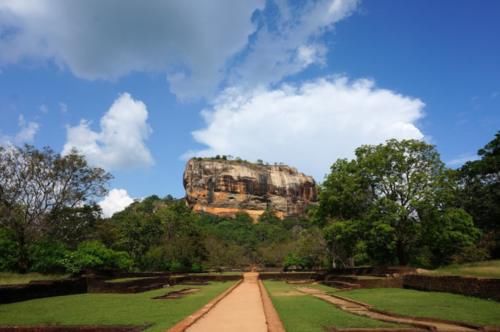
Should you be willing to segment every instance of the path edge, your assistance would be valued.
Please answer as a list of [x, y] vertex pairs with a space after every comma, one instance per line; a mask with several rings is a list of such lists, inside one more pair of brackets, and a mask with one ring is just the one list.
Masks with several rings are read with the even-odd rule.
[[243, 278], [242, 278], [229, 288], [194, 313], [188, 316], [176, 324], [172, 327], [166, 330], [166, 332], [183, 332], [204, 316], [216, 305], [223, 299], [227, 296], [236, 288], [243, 282]]
[[258, 282], [259, 288], [265, 316], [266, 320], [267, 330], [269, 332], [284, 332], [286, 331], [278, 313], [277, 312], [267, 291], [262, 281], [259, 277]]

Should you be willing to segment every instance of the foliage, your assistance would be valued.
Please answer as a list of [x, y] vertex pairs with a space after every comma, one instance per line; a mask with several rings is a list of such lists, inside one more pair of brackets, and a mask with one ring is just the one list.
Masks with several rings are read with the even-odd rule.
[[491, 252], [494, 257], [500, 257], [500, 203], [500, 131], [498, 131], [493, 140], [486, 144], [483, 148], [478, 151], [479, 160], [471, 161], [467, 162], [459, 169], [458, 174], [460, 181], [460, 185], [463, 189], [458, 192], [458, 204], [466, 210], [473, 218], [476, 225], [483, 230], [485, 236], [490, 236], [496, 239], [495, 243], [491, 249]]
[[474, 248], [480, 236], [479, 230], [474, 227], [473, 219], [468, 213], [461, 209], [454, 208], [450, 208], [441, 213], [430, 220], [424, 220], [423, 226], [424, 228], [423, 234], [425, 244], [431, 249], [432, 255], [433, 265], [446, 264], [451, 263], [456, 255], [463, 253], [466, 248]]
[[28, 249], [28, 244], [33, 242], [42, 231], [52, 228], [56, 225], [53, 220], [48, 217], [52, 214], [57, 215], [66, 210], [94, 203], [94, 199], [106, 193], [105, 185], [111, 176], [102, 169], [90, 167], [82, 156], [73, 151], [65, 156], [61, 156], [49, 148], [38, 150], [31, 146], [27, 145], [22, 148], [12, 146], [0, 147], [0, 211], [0, 225], [10, 230], [14, 234], [18, 250], [17, 264], [19, 270], [25, 271], [29, 268]]
[[365, 213], [369, 206], [372, 195], [370, 191], [369, 182], [364, 178], [360, 168], [355, 160], [349, 161], [345, 159], [338, 159], [331, 167], [331, 172], [326, 178], [322, 185], [319, 195], [319, 205], [316, 217], [324, 220], [331, 218], [343, 220], [360, 218]]
[[500, 133], [479, 152], [480, 160], [468, 162], [458, 170], [446, 169], [434, 146], [418, 140], [390, 140], [382, 144], [361, 146], [355, 152], [355, 160], [338, 159], [332, 166], [331, 170], [320, 187], [319, 204], [310, 207], [306, 216], [281, 220], [271, 208], [267, 208], [256, 223], [247, 213], [238, 213], [233, 219], [192, 212], [184, 200], [175, 199], [169, 195], [164, 198], [153, 195], [133, 204], [109, 218], [103, 220], [96, 199], [106, 192], [105, 185], [111, 176], [101, 169], [90, 167], [83, 157], [74, 152], [63, 157], [48, 148], [39, 151], [33, 147], [0, 147], [0, 270], [55, 272], [74, 272], [84, 269], [125, 269], [182, 272], [216, 269], [243, 268], [254, 265], [304, 269], [335, 267], [349, 267], [361, 264], [411, 264], [427, 267], [484, 259], [491, 255], [500, 255], [499, 205], [500, 197], [499, 170]]
[[66, 248], [61, 242], [46, 240], [38, 241], [30, 246], [29, 251], [29, 258], [32, 263], [30, 269], [32, 272], [49, 273], [62, 273], [66, 270], [65, 259], [68, 254], [68, 250]]
[[333, 268], [339, 265], [343, 267], [351, 267], [355, 265], [356, 261], [355, 257], [358, 257], [358, 260], [363, 260], [364, 254], [362, 245], [360, 240], [360, 222], [350, 220], [344, 221], [340, 220], [336, 220], [327, 225], [323, 230]]
[[69, 272], [76, 273], [85, 269], [100, 270], [126, 270], [131, 269], [132, 261], [127, 253], [106, 248], [103, 244], [97, 241], [88, 241], [80, 244], [75, 252], [72, 252], [67, 255], [64, 261], [65, 267]]
[[17, 254], [16, 256], [17, 248], [17, 244], [14, 239], [13, 234], [6, 229], [0, 227], [0, 271], [11, 271], [15, 270], [17, 261]]
[[[323, 220], [319, 224], [326, 224], [325, 233], [334, 265], [337, 260], [344, 266], [353, 266], [355, 255], [363, 260], [368, 257], [373, 262], [379, 264], [400, 264], [405, 265], [416, 260], [437, 265], [451, 261], [455, 255], [465, 249], [476, 245], [479, 233], [469, 215], [462, 210], [455, 208], [455, 195], [459, 189], [454, 173], [446, 170], [434, 146], [418, 140], [393, 140], [375, 146], [365, 145], [356, 149], [356, 159], [351, 161], [340, 159], [332, 166], [332, 171], [321, 188], [320, 203], [316, 216]], [[355, 252], [355, 248], [366, 250], [365, 252]]]

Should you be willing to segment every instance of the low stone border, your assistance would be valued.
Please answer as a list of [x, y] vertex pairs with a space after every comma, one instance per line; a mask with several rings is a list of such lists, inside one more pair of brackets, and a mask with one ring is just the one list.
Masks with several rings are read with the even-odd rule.
[[87, 284], [85, 278], [73, 278], [71, 279], [35, 281], [31, 281], [30, 283], [26, 284], [4, 285], [0, 286], [0, 304], [4, 304], [17, 302], [39, 298], [58, 296], [87, 293]]
[[244, 281], [241, 279], [232, 286], [200, 309], [179, 322], [172, 327], [167, 330], [167, 332], [183, 332], [206, 314], [218, 303], [227, 296], [237, 287]]
[[403, 287], [408, 288], [427, 291], [436, 291], [452, 293], [500, 301], [500, 279], [490, 278], [463, 277], [461, 276], [437, 276], [413, 274], [403, 276]]
[[262, 280], [259, 279], [258, 282], [260, 292], [264, 310], [264, 312], [266, 319], [267, 328], [268, 332], [284, 332], [286, 331], [282, 322], [276, 310], [268, 293], [263, 284]]

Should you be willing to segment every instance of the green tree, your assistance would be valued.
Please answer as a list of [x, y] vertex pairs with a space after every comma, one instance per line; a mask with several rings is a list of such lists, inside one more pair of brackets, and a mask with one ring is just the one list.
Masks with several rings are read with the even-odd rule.
[[435, 192], [444, 171], [444, 166], [435, 147], [419, 140], [396, 140], [392, 139], [383, 144], [375, 146], [362, 146], [356, 150], [357, 162], [365, 179], [369, 182], [374, 200], [374, 205], [377, 210], [378, 220], [385, 220], [394, 230], [397, 262], [404, 265], [409, 262], [409, 255], [418, 235], [415, 231], [420, 221], [418, 207], [424, 202], [435, 202]]
[[[444, 232], [454, 233], [448, 235], [457, 239], [458, 233], [469, 245], [474, 236], [468, 238], [468, 234], [475, 234], [475, 229], [456, 211], [451, 218], [449, 209], [453, 207], [456, 200], [457, 186], [454, 172], [447, 170], [444, 166], [435, 147], [419, 140], [396, 140], [392, 139], [383, 144], [362, 146], [355, 150], [356, 159], [352, 161], [338, 160], [332, 167], [332, 171], [321, 188], [319, 214], [325, 223], [331, 218], [344, 222], [335, 226], [331, 225], [326, 228], [326, 235], [330, 246], [345, 257], [354, 256], [353, 251], [345, 250], [350, 247], [354, 248], [360, 243], [372, 260], [380, 264], [391, 264], [396, 263], [405, 265], [419, 253], [424, 234], [423, 221]], [[355, 233], [347, 226], [354, 222], [348, 220], [359, 220], [354, 223], [358, 230], [359, 238], [356, 242]], [[441, 249], [448, 254], [453, 250], [447, 250], [444, 242]]]
[[480, 232], [474, 225], [472, 217], [462, 209], [451, 208], [429, 220], [423, 219], [423, 234], [424, 242], [430, 249], [432, 253], [431, 262], [434, 265], [448, 264], [453, 262], [454, 256], [459, 255], [469, 248], [473, 248], [477, 243], [480, 236]]
[[366, 212], [370, 205], [372, 198], [370, 187], [369, 179], [365, 177], [356, 160], [349, 161], [345, 159], [338, 159], [331, 167], [331, 172], [326, 178], [320, 188], [319, 199], [320, 203], [316, 213], [318, 217], [324, 222], [330, 218], [344, 220], [360, 218]]
[[14, 147], [0, 147], [0, 208], [2, 212], [0, 219], [0, 225], [11, 231], [14, 235], [18, 250], [18, 267], [19, 271], [25, 271], [29, 268], [28, 253], [28, 244], [32, 242], [46, 230], [50, 214], [54, 215], [67, 208], [71, 209], [88, 204], [92, 205], [97, 197], [103, 196], [106, 192], [105, 184], [112, 177], [102, 169], [90, 167], [82, 156], [73, 151], [65, 156], [61, 156], [49, 148], [38, 150], [31, 146], [27, 145], [22, 148]]
[[493, 140], [486, 144], [483, 148], [478, 151], [479, 160], [466, 162], [459, 170], [460, 184], [460, 206], [464, 208], [473, 218], [476, 225], [485, 232], [485, 236], [496, 238], [496, 244], [492, 250], [493, 257], [500, 257], [500, 170], [500, 131], [498, 131]]
[[64, 260], [64, 264], [68, 272], [77, 273], [85, 269], [102, 270], [129, 270], [132, 266], [132, 261], [126, 252], [116, 251], [108, 248], [98, 241], [87, 241], [81, 243], [78, 247], [76, 251], [68, 253]]
[[361, 240], [360, 232], [359, 231], [360, 221], [355, 220], [340, 221], [334, 221], [327, 225], [323, 230], [331, 262], [334, 269], [340, 264], [343, 267], [352, 267], [355, 263], [355, 257], [358, 252], [358, 244]]

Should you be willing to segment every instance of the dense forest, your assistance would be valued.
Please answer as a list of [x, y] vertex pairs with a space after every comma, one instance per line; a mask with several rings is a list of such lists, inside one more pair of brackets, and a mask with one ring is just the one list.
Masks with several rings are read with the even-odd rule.
[[106, 186], [112, 175], [101, 169], [92, 167], [75, 151], [64, 157], [47, 148], [39, 150], [31, 146], [17, 147], [0, 147], [0, 270], [7, 271], [54, 273], [76, 273], [84, 269], [107, 269], [180, 272], [242, 268], [252, 265], [290, 269], [309, 269], [367, 265], [409, 265], [427, 267], [500, 257], [500, 132], [479, 151], [477, 160], [467, 162], [460, 169], [450, 169], [445, 166], [434, 146], [415, 140], [390, 140], [383, 144], [362, 146], [357, 149], [353, 160], [340, 159], [334, 162], [319, 189], [319, 203], [310, 207], [306, 216], [279, 220], [270, 210], [265, 212], [256, 225], [244, 212], [231, 219], [191, 212], [183, 200], [167, 196], [163, 198], [154, 195], [136, 202], [110, 218], [103, 218], [96, 201], [106, 193]]

